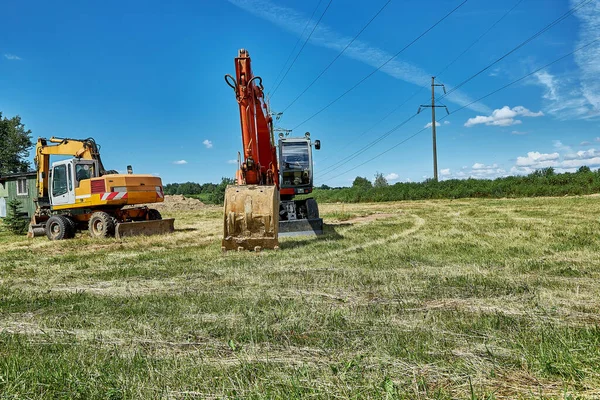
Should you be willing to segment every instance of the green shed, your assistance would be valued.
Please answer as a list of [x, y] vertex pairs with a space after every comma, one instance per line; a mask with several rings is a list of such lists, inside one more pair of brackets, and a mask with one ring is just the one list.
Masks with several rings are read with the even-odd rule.
[[30, 218], [33, 215], [36, 207], [34, 201], [37, 197], [36, 178], [36, 172], [28, 172], [26, 173], [18, 173], [0, 176], [0, 218], [3, 218], [7, 216], [7, 203], [13, 199], [17, 199], [21, 201], [23, 211], [27, 213]]

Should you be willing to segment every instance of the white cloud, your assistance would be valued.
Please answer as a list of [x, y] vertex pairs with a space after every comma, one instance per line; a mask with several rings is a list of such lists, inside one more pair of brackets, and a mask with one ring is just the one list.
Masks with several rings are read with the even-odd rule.
[[470, 127], [480, 124], [484, 124], [490, 126], [507, 126], [521, 124], [522, 120], [515, 119], [516, 116], [529, 117], [539, 117], [544, 115], [542, 111], [537, 112], [533, 112], [522, 106], [518, 106], [511, 108], [508, 106], [504, 106], [503, 108], [494, 110], [490, 116], [478, 116], [469, 119], [463, 126]]
[[587, 141], [583, 141], [581, 142], [580, 142], [579, 146], [591, 146], [592, 144], [591, 142]]
[[173, 164], [178, 165], [183, 165], [188, 163], [187, 161], [182, 159], [183, 160], [178, 160], [173, 162]]
[[395, 181], [399, 179], [399, 175], [395, 173], [391, 173], [385, 176], [385, 179], [388, 181]]
[[209, 149], [213, 147], [213, 145], [212, 141], [211, 141], [207, 139], [206, 139], [202, 142], [206, 148]]
[[445, 168], [447, 169], [441, 169], [440, 171], [440, 175], [443, 177], [447, 177], [451, 175], [451, 172], [449, 168]]
[[510, 133], [513, 135], [524, 135], [528, 133], [529, 132], [514, 130]]
[[22, 60], [19, 56], [12, 54], [4, 54], [4, 56], [7, 60], [16, 61]]
[[445, 120], [444, 123], [444, 125], [448, 125], [452, 123], [451, 122], [447, 120]]
[[557, 166], [560, 156], [558, 152], [552, 153], [528, 152], [526, 157], [521, 156], [517, 157], [516, 165], [519, 166], [542, 168]]
[[[305, 15], [291, 8], [285, 7], [267, 0], [227, 0], [232, 4], [246, 11], [270, 22], [277, 26], [298, 36], [303, 35], [305, 26], [309, 32], [314, 30], [309, 42], [314, 45], [331, 49], [338, 52], [343, 50], [352, 38], [339, 33], [322, 22], [315, 28], [316, 21], [312, 21], [307, 25], [308, 19]], [[392, 59], [379, 70], [393, 77], [422, 87], [430, 81], [432, 74], [413, 64], [397, 59]], [[355, 40], [344, 53], [345, 56], [356, 60], [375, 68], [379, 67], [392, 57], [393, 53], [373, 46], [368, 42], [360, 40]], [[454, 91], [448, 100], [460, 105], [464, 106], [472, 102], [471, 98], [459, 91]], [[490, 112], [490, 108], [479, 102], [468, 106], [474, 111], [486, 113]], [[449, 91], [452, 87], [446, 83], [446, 87]]]
[[238, 162], [238, 160], [236, 159], [231, 159], [226, 161], [228, 162], [226, 163], [231, 164], [237, 164]]
[[[430, 128], [432, 127], [432, 123], [431, 122], [427, 123], [424, 127], [425, 128]], [[436, 123], [436, 127], [440, 127], [441, 125], [437, 120]]]
[[577, 168], [583, 166], [595, 167], [600, 166], [600, 153], [593, 148], [588, 150], [582, 150], [572, 154], [568, 154], [564, 156], [564, 160], [560, 165], [561, 167], [566, 168]]

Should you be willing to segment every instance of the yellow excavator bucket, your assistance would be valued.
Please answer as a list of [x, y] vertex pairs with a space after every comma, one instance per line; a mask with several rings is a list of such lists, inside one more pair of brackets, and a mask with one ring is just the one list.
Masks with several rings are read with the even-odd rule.
[[224, 207], [224, 234], [222, 245], [222, 250], [245, 250], [278, 249], [279, 201], [279, 194], [276, 186], [254, 185], [231, 185], [226, 188]]

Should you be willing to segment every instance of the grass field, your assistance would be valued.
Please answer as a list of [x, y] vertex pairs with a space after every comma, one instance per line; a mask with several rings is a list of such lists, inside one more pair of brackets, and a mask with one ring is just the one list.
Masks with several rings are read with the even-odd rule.
[[327, 225], [324, 237], [283, 239], [280, 251], [221, 254], [221, 210], [218, 206], [174, 214], [177, 231], [172, 236], [95, 241], [83, 236], [64, 242], [50, 242], [43, 238], [30, 239], [0, 233], [0, 398], [362, 398], [401, 399], [600, 398], [600, 198], [594, 197], [503, 200], [473, 200], [362, 204], [324, 204], [320, 206]]

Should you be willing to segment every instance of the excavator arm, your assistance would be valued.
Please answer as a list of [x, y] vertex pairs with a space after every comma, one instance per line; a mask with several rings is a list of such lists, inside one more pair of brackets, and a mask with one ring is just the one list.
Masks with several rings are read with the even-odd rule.
[[93, 138], [89, 138], [81, 140], [77, 139], [61, 138], [51, 137], [50, 139], [38, 138], [36, 146], [35, 161], [38, 176], [37, 183], [38, 197], [43, 198], [48, 197], [50, 158], [53, 155], [59, 155], [70, 156], [82, 159], [94, 160], [98, 162], [100, 176], [110, 173], [114, 173], [116, 171], [106, 171], [102, 164], [99, 151], [99, 147], [96, 143]]
[[235, 77], [226, 74], [225, 79], [228, 85], [233, 88], [239, 108], [243, 151], [243, 158], [239, 163], [237, 175], [237, 185], [228, 186], [225, 193], [224, 216], [224, 235], [222, 243], [222, 250], [241, 249], [256, 250], [262, 248], [278, 248], [279, 175], [277, 159], [277, 149], [273, 135], [273, 121], [264, 98], [262, 79], [252, 73], [250, 56], [247, 50], [241, 49], [235, 59]]

